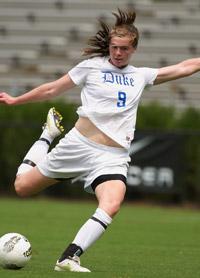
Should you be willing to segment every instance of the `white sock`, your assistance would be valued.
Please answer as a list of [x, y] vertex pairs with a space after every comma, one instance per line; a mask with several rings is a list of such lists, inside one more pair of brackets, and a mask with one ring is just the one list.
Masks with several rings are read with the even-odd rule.
[[56, 137], [52, 137], [49, 133], [47, 129], [48, 128], [44, 128], [42, 133], [40, 137], [40, 138], [44, 138], [47, 139], [50, 144], [52, 143], [52, 142], [55, 138]]
[[77, 234], [73, 242], [72, 243], [77, 245], [81, 247], [83, 251], [84, 251], [93, 244], [96, 240], [100, 238], [100, 237], [105, 231], [105, 230], [110, 223], [111, 225], [112, 219], [104, 210], [103, 210], [99, 208], [98, 207], [94, 214], [81, 228]]
[[49, 140], [43, 137], [40, 137], [40, 139], [34, 143], [24, 158], [22, 163], [19, 167], [17, 173], [17, 175], [22, 174], [28, 171], [34, 167], [37, 163], [43, 159], [43, 158], [47, 153], [49, 149], [50, 144]]

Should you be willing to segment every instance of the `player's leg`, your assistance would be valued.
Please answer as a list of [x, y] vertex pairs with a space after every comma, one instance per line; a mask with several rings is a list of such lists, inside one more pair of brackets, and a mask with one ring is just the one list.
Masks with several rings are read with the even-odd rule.
[[16, 179], [14, 184], [16, 192], [19, 196], [23, 197], [27, 197], [38, 193], [44, 189], [58, 182], [55, 179], [47, 177], [41, 174], [37, 167], [32, 167], [32, 169], [22, 174], [17, 175]]
[[97, 186], [95, 193], [97, 197], [97, 199], [99, 203], [99, 208], [103, 210], [109, 215], [113, 218], [115, 215], [120, 209], [122, 202], [123, 202], [126, 191], [126, 187], [125, 183], [121, 180], [114, 180], [112, 181], [108, 181], [101, 184], [101, 186]]
[[54, 109], [56, 108], [51, 108], [48, 113], [46, 122], [44, 126], [43, 131], [40, 137], [32, 146], [26, 155], [22, 162], [22, 163], [18, 169], [17, 176], [15, 182], [15, 188], [17, 193], [21, 196], [26, 196], [34, 194], [40, 191], [50, 185], [51, 185], [57, 182], [53, 179], [51, 179], [42, 175], [35, 166], [44, 158], [48, 151], [50, 145], [54, 139], [56, 137], [60, 135], [64, 129], [61, 125], [62, 116]]
[[64, 271], [66, 270], [78, 272], [89, 272], [88, 269], [80, 266], [80, 260], [79, 258], [82, 253], [93, 244], [96, 240], [100, 238], [105, 231], [109, 224], [111, 224], [112, 220], [114, 216], [119, 210], [124, 197], [126, 191], [126, 187], [125, 183], [121, 180], [109, 180], [100, 184], [96, 187], [95, 192], [99, 205], [97, 209], [90, 219], [81, 227], [73, 241], [67, 248], [63, 253], [56, 265], [55, 270], [60, 271]]

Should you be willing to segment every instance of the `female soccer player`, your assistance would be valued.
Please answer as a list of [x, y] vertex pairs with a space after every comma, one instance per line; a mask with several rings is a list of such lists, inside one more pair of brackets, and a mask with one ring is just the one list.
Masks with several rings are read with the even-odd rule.
[[0, 102], [9, 105], [17, 105], [32, 102], [47, 100], [59, 95], [77, 85], [82, 84], [81, 98], [82, 104], [77, 111], [79, 117], [74, 128], [70, 131], [65, 136], [51, 152], [47, 153], [49, 146], [55, 137], [62, 133], [61, 115], [53, 108], [48, 112], [46, 124], [40, 138], [29, 150], [18, 170], [15, 182], [16, 192], [21, 196], [28, 196], [34, 194], [64, 178], [73, 178], [79, 175], [85, 174], [85, 190], [95, 194], [98, 202], [98, 207], [92, 216], [80, 229], [72, 242], [66, 249], [56, 263], [55, 270], [60, 271], [90, 272], [90, 270], [80, 265], [80, 255], [99, 238], [111, 223], [114, 216], [119, 210], [126, 191], [126, 177], [130, 159], [128, 151], [134, 136], [137, 109], [142, 92], [146, 85], [154, 85], [191, 75], [200, 70], [200, 58], [186, 60], [174, 65], [157, 69], [144, 67], [138, 68], [128, 64], [137, 47], [139, 36], [138, 31], [134, 24], [136, 15], [134, 11], [127, 12], [120, 10], [114, 14], [116, 20], [114, 25], [110, 27], [101, 21], [101, 28], [94, 37], [89, 40], [89, 47], [84, 50], [84, 54], [90, 57], [81, 62], [58, 80], [44, 84], [18, 97], [13, 97], [4, 92], [0, 93]]

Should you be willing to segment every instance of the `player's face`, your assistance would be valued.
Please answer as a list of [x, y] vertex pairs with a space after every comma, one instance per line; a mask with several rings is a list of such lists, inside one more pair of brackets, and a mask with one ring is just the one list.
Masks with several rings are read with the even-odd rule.
[[111, 38], [111, 39], [109, 47], [110, 61], [113, 65], [119, 68], [121, 68], [127, 65], [128, 65], [129, 62], [131, 57], [135, 50], [135, 48], [133, 48], [132, 43], [130, 37], [119, 37], [115, 36]]

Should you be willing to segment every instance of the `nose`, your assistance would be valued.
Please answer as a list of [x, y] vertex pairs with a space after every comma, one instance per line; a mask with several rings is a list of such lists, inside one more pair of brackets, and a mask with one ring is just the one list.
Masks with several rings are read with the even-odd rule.
[[121, 55], [121, 50], [122, 49], [118, 48], [116, 50], [116, 55]]

